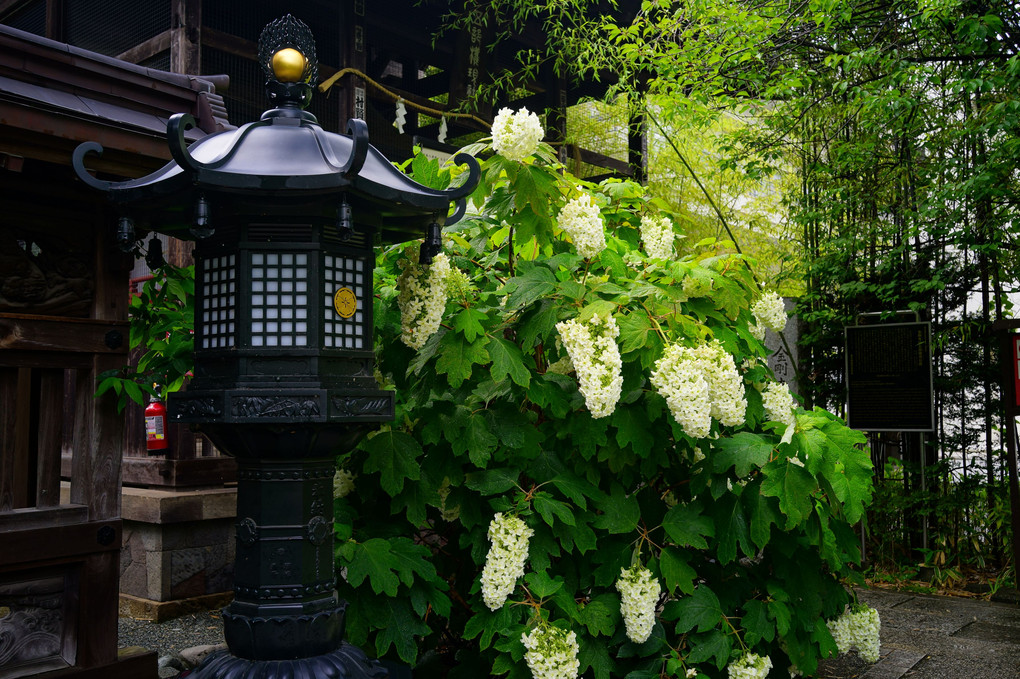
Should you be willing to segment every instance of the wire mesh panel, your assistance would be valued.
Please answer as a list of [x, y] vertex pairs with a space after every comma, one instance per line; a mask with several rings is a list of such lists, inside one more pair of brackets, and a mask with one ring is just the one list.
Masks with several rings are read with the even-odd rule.
[[64, 7], [65, 40], [72, 45], [111, 56], [116, 56], [171, 28], [171, 0], [91, 0], [66, 0]]
[[3, 23], [14, 28], [45, 37], [46, 33], [46, 0], [34, 0], [19, 8], [8, 16], [2, 18]]
[[252, 253], [251, 284], [251, 347], [308, 347], [308, 293], [309, 257], [307, 253]]
[[327, 254], [325, 258], [324, 273], [324, 323], [323, 342], [325, 348], [350, 349], [367, 349], [366, 342], [364, 298], [366, 272], [371, 276], [371, 271], [363, 258]]
[[202, 301], [201, 320], [201, 348], [208, 349], [229, 348], [235, 346], [236, 282], [236, 254], [213, 257], [204, 260], [202, 270], [203, 287], [205, 294]]

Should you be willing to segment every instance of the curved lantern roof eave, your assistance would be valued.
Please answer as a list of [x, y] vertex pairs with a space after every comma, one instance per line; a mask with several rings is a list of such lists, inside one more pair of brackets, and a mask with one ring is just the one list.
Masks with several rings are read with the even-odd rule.
[[[167, 127], [168, 143], [174, 160], [145, 177], [115, 183], [94, 178], [84, 166], [88, 153], [103, 153], [100, 144], [87, 141], [75, 150], [72, 163], [77, 176], [93, 188], [104, 191], [114, 203], [143, 213], [167, 207], [178, 194], [184, 202], [197, 192], [209, 195], [243, 195], [251, 199], [298, 198], [321, 200], [364, 197], [372, 204], [385, 204], [385, 213], [452, 225], [464, 214], [466, 197], [473, 191], [481, 176], [477, 160], [468, 154], [459, 154], [454, 162], [468, 165], [468, 179], [460, 186], [445, 190], [432, 189], [416, 182], [392, 165], [368, 140], [367, 126], [359, 119], [350, 120], [347, 136], [324, 131], [311, 115], [295, 109], [284, 108], [267, 111], [261, 120], [230, 130], [208, 135], [188, 146], [183, 133], [195, 125], [190, 114], [173, 115]], [[446, 217], [452, 203], [456, 209], [452, 216]]]

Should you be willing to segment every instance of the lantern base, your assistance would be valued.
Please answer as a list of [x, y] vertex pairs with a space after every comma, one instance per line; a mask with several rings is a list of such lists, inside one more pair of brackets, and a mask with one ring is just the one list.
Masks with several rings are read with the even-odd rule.
[[306, 679], [310, 677], [337, 679], [385, 679], [390, 676], [390, 671], [376, 660], [370, 660], [361, 649], [345, 642], [337, 649], [324, 655], [287, 660], [256, 661], [237, 657], [224, 650], [211, 654], [196, 668], [179, 676], [189, 679], [239, 679], [253, 677], [261, 679]]

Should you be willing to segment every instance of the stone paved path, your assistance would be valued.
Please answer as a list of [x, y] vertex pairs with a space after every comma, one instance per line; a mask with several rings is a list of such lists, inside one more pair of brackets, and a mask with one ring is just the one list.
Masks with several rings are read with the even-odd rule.
[[964, 598], [932, 596], [872, 589], [858, 590], [860, 600], [878, 610], [881, 618], [881, 659], [870, 667], [853, 654], [824, 662], [819, 676], [825, 679], [956, 679], [1020, 679], [1020, 606]]

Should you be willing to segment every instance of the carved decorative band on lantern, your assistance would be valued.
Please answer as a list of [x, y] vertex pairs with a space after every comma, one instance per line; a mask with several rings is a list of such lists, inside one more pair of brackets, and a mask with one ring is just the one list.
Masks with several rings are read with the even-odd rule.
[[289, 421], [318, 418], [321, 414], [318, 396], [234, 396], [231, 400], [231, 413], [234, 417], [247, 418], [266, 418], [285, 419]]
[[175, 394], [175, 397], [170, 406], [170, 418], [177, 420], [189, 420], [197, 418], [220, 418], [223, 414], [223, 395], [193, 397], [186, 392]]
[[334, 472], [332, 466], [321, 468], [287, 469], [283, 470], [273, 469], [239, 469], [237, 475], [238, 481], [300, 481], [308, 479], [332, 479]]
[[297, 587], [260, 586], [258, 587], [239, 584], [235, 586], [235, 592], [238, 597], [263, 600], [274, 600], [330, 594], [333, 590], [333, 581], [324, 581]]
[[379, 397], [333, 396], [331, 400], [332, 412], [334, 416], [351, 418], [372, 416], [385, 418], [389, 419], [393, 417], [393, 400], [391, 396]]

